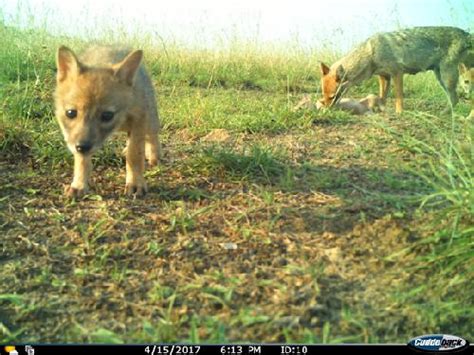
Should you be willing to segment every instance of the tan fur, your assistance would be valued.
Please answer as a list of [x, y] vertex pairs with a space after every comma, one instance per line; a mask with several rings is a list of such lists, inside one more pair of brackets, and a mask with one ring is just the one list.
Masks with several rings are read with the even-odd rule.
[[459, 80], [459, 86], [463, 94], [464, 94], [468, 97], [470, 97], [474, 83], [474, 67], [469, 68], [463, 63], [462, 62], [459, 66], [460, 77]]
[[68, 47], [60, 47], [57, 53], [57, 85], [55, 95], [56, 116], [68, 147], [74, 156], [74, 177], [72, 183], [65, 190], [66, 195], [73, 197], [81, 197], [89, 191], [89, 180], [92, 168], [91, 157], [104, 143], [109, 136], [116, 131], [124, 131], [128, 133], [126, 156], [126, 182], [125, 193], [129, 195], [143, 196], [148, 189], [143, 175], [144, 171], [145, 154], [151, 166], [157, 164], [160, 148], [158, 136], [160, 127], [154, 90], [150, 79], [141, 63], [143, 55], [142, 51], [129, 52], [106, 47], [92, 47], [79, 58]]
[[[331, 107], [349, 112], [356, 115], [370, 114], [376, 112], [380, 112], [384, 110], [384, 106], [382, 100], [375, 95], [371, 94], [366, 97], [362, 99], [358, 100], [349, 98], [342, 98], [336, 103], [330, 106]], [[316, 109], [322, 109], [326, 107], [324, 98], [320, 98], [316, 103]]]
[[385, 106], [381, 98], [376, 95], [373, 94], [369, 94], [368, 96], [363, 99], [359, 100], [359, 103], [363, 104], [365, 106], [369, 109], [374, 112], [381, 112], [385, 110]]
[[295, 112], [301, 109], [315, 109], [315, 108], [319, 109], [316, 102], [316, 106], [313, 102], [311, 96], [306, 94], [303, 97], [297, 104], [293, 109], [294, 113]]
[[347, 89], [375, 75], [379, 75], [379, 96], [384, 103], [388, 95], [390, 80], [394, 78], [396, 112], [401, 113], [403, 109], [403, 75], [433, 70], [440, 84], [447, 94], [451, 105], [455, 106], [458, 101], [456, 90], [459, 75], [458, 64], [463, 61], [470, 66], [474, 66], [474, 53], [473, 38], [469, 33], [454, 27], [417, 27], [399, 31], [376, 34], [355, 48], [345, 56], [329, 67], [323, 63], [320, 64], [323, 98], [325, 106], [330, 106], [333, 102], [337, 102]]
[[369, 113], [370, 109], [365, 105], [356, 100], [347, 98], [343, 98], [334, 106], [337, 108], [349, 112], [356, 115], [362, 115], [368, 113]]
[[472, 94], [474, 83], [474, 67], [470, 67], [470, 68], [463, 63], [462, 62], [459, 66], [460, 77], [459, 84], [461, 91], [471, 102], [471, 106], [472, 108], [470, 113], [467, 118], [470, 119], [474, 119], [474, 97], [473, 99]]

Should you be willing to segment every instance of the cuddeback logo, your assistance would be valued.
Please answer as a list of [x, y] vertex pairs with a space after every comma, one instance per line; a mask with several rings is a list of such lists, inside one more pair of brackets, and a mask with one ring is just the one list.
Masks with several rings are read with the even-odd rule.
[[464, 349], [469, 345], [466, 340], [456, 336], [452, 335], [435, 334], [433, 335], [425, 335], [416, 337], [409, 341], [408, 344], [409, 347], [415, 350], [423, 352], [451, 352], [460, 351]]

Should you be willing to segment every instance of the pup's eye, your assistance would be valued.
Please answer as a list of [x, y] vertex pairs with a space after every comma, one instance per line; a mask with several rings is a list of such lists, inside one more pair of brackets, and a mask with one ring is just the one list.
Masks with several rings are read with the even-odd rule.
[[332, 95], [328, 97], [330, 98], [328, 99], [333, 100], [335, 96], [335, 95]]
[[66, 110], [66, 116], [71, 119], [74, 119], [77, 115], [77, 110], [71, 109], [70, 110]]
[[101, 120], [104, 122], [108, 122], [112, 120], [114, 116], [114, 112], [108, 111], [104, 111], [101, 115]]
[[467, 80], [464, 81], [465, 84], [469, 84], [470, 82]]

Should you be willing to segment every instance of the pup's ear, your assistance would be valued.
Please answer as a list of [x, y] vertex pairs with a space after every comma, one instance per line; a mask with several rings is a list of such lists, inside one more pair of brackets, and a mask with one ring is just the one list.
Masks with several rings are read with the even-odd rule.
[[73, 75], [77, 75], [81, 69], [81, 65], [73, 51], [68, 48], [64, 46], [62, 46], [58, 49], [56, 58], [57, 70], [57, 78], [58, 82], [65, 80], [68, 76]]
[[336, 70], [336, 81], [338, 81], [338, 82], [344, 79], [346, 72], [345, 74], [345, 70], [342, 65], [339, 65]]
[[327, 65], [322, 62], [320, 62], [320, 67], [321, 73], [323, 76], [328, 74], [330, 70], [330, 69]]
[[117, 76], [119, 80], [131, 86], [134, 84], [134, 80], [138, 69], [141, 63], [143, 56], [143, 50], [136, 50], [128, 55], [123, 61], [114, 66], [115, 71], [115, 75]]
[[467, 67], [464, 63], [460, 63], [458, 67], [459, 68], [459, 72], [462, 74], [468, 71]]

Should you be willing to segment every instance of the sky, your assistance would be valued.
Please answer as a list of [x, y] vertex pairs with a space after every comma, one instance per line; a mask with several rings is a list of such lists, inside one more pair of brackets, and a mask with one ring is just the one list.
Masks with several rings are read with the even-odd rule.
[[226, 45], [237, 39], [258, 44], [269, 43], [277, 44], [298, 43], [302, 48], [327, 47], [339, 49], [347, 49], [376, 32], [393, 30], [404, 27], [431, 25], [447, 25], [460, 27], [466, 30], [474, 31], [474, 0], [287, 0], [283, 1], [251, 0], [108, 0], [0, 0], [0, 15], [6, 23], [45, 27], [52, 33], [91, 37], [100, 36], [101, 30], [110, 29], [137, 34], [148, 33], [162, 41], [173, 41], [193, 47], [212, 47]]

